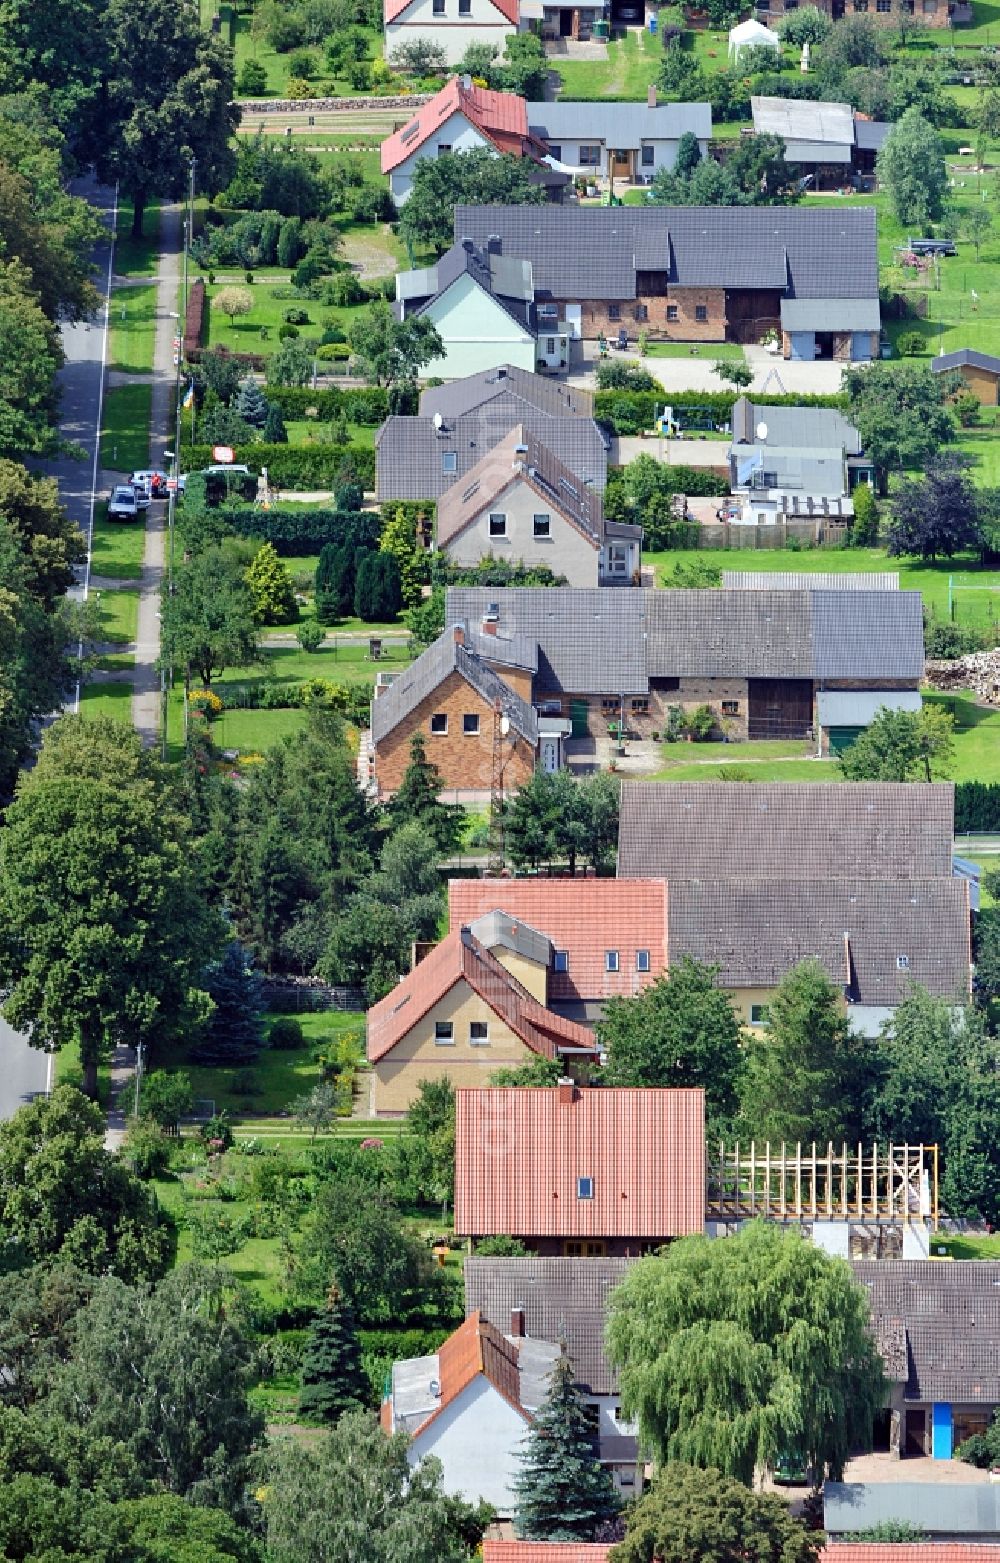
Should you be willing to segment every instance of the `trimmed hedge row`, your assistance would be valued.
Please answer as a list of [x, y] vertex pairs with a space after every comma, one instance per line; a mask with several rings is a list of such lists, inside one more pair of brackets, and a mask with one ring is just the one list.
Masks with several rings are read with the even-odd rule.
[[268, 402], [279, 406], [286, 420], [300, 420], [305, 418], [311, 409], [316, 409], [320, 419], [327, 421], [342, 411], [349, 421], [364, 426], [378, 426], [387, 418], [389, 409], [389, 396], [386, 388], [376, 387], [328, 388], [320, 389], [267, 387]]
[[[266, 465], [271, 483], [276, 487], [291, 490], [307, 490], [329, 489], [342, 480], [342, 469], [349, 463], [356, 473], [358, 482], [366, 489], [373, 489], [375, 481], [375, 453], [373, 448], [358, 445], [297, 447], [283, 444], [256, 443], [235, 448], [235, 463], [246, 465], [258, 473]], [[213, 463], [212, 446], [202, 444], [185, 447], [182, 454], [185, 471], [196, 471]]]
[[227, 525], [238, 535], [270, 542], [281, 557], [317, 554], [326, 544], [340, 545], [350, 540], [360, 547], [377, 547], [382, 523], [379, 513], [327, 510], [263, 510], [232, 507], [223, 509], [221, 513]]
[[183, 351], [185, 358], [190, 359], [196, 354], [200, 356], [205, 304], [205, 284], [201, 278], [196, 278], [189, 288], [183, 339]]
[[954, 828], [957, 835], [984, 832], [989, 833], [1000, 832], [1000, 783], [960, 782], [955, 784], [955, 817]]
[[[735, 391], [670, 391], [642, 392], [610, 389], [596, 392], [594, 400], [594, 418], [608, 424], [617, 431], [618, 419], [652, 429], [657, 409], [667, 404], [673, 407], [694, 406], [710, 409], [719, 422], [728, 420], [737, 397]], [[782, 406], [812, 406], [844, 409], [847, 399], [842, 395], [804, 395], [770, 395], [759, 405]]]

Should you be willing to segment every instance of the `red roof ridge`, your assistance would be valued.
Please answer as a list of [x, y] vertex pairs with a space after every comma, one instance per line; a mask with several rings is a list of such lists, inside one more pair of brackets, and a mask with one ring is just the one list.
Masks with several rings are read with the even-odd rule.
[[[499, 151], [521, 151], [523, 142], [529, 140], [526, 101], [517, 95], [481, 87], [473, 83], [466, 87], [463, 77], [454, 76], [403, 126], [383, 141], [381, 147], [381, 173], [390, 173], [423, 145], [436, 130], [455, 112], [462, 112], [471, 124]], [[507, 18], [516, 24], [519, 0], [490, 0]], [[385, 21], [392, 22], [406, 7], [411, 0], [385, 0]]]

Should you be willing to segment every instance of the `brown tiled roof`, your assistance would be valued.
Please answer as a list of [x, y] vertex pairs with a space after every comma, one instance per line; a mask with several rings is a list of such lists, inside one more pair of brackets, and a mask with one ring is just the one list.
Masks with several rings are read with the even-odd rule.
[[509, 1540], [484, 1540], [482, 1554], [483, 1563], [607, 1563], [611, 1554], [611, 1545], [574, 1542], [558, 1543], [545, 1543]]
[[[487, 912], [500, 909], [546, 934], [556, 950], [567, 953], [567, 972], [550, 972], [549, 999], [553, 1003], [586, 1001], [633, 994], [661, 975], [667, 967], [667, 885], [661, 880], [620, 880], [589, 878], [536, 878], [517, 880], [454, 880], [449, 882], [449, 919], [452, 930]], [[610, 948], [619, 950], [619, 971], [607, 973], [605, 955]], [[649, 974], [637, 972], [637, 950], [649, 950]]]
[[[699, 1089], [577, 1089], [569, 1101], [562, 1100], [560, 1088], [460, 1089], [456, 1094], [456, 1162], [455, 1229], [460, 1235], [653, 1240], [703, 1231], [705, 1209], [704, 1092]], [[591, 1179], [592, 1197], [579, 1198], [579, 1179]]]
[[608, 1296], [622, 1281], [634, 1261], [626, 1258], [600, 1257], [576, 1258], [496, 1258], [469, 1256], [464, 1263], [466, 1310], [478, 1313], [504, 1332], [509, 1330], [512, 1310], [524, 1308], [526, 1336], [546, 1340], [564, 1340], [576, 1381], [595, 1396], [616, 1393], [619, 1383], [605, 1353], [604, 1332]]
[[856, 1277], [869, 1293], [874, 1331], [879, 1344], [901, 1324], [905, 1332], [906, 1344], [905, 1393], [906, 1400], [991, 1405], [1000, 1401], [1000, 1260], [941, 1263], [922, 1261], [856, 1261], [853, 1266]]
[[586, 1028], [554, 1014], [537, 1001], [464, 926], [449, 934], [383, 998], [367, 1012], [367, 1057], [371, 1063], [383, 1058], [442, 997], [463, 978], [491, 1010], [500, 1017], [532, 1051], [548, 1058], [556, 1057], [561, 1048], [595, 1050], [594, 1034]]
[[681, 879], [856, 877], [866, 879], [921, 879], [951, 876], [954, 810], [953, 784], [827, 783], [624, 782], [622, 787], [618, 866], [621, 877]]
[[931, 1542], [897, 1543], [854, 1543], [828, 1542], [819, 1555], [820, 1563], [997, 1563], [1000, 1552], [996, 1546], [989, 1544], [954, 1542], [941, 1543]]
[[670, 885], [669, 952], [671, 964], [683, 955], [720, 967], [719, 982], [726, 988], [775, 987], [803, 958], [817, 957], [833, 982], [844, 988], [850, 1002], [868, 1006], [895, 1006], [903, 1001], [915, 981], [940, 998], [968, 1001], [971, 977], [970, 917], [967, 882], [952, 878], [875, 881], [868, 879], [767, 879], [676, 880]]
[[418, 1425], [409, 1429], [411, 1438], [418, 1437], [481, 1373], [513, 1408], [528, 1420], [529, 1414], [521, 1403], [519, 1388], [518, 1349], [477, 1313], [473, 1313], [441, 1344], [437, 1356], [440, 1397], [435, 1409]]
[[441, 495], [437, 503], [437, 543], [444, 547], [463, 531], [515, 482], [522, 481], [532, 488], [542, 502], [553, 507], [596, 549], [601, 546], [604, 533], [603, 503], [600, 493], [586, 485], [522, 424], [517, 424], [501, 442], [488, 452], [464, 476]]

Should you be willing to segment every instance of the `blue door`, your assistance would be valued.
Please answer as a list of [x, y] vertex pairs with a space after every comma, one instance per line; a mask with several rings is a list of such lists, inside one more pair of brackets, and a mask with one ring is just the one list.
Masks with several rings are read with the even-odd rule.
[[790, 333], [790, 359], [811, 362], [815, 359], [815, 332], [801, 331]]
[[851, 356], [853, 362], [867, 362], [871, 360], [871, 354], [872, 332], [853, 332], [852, 337], [852, 349]]

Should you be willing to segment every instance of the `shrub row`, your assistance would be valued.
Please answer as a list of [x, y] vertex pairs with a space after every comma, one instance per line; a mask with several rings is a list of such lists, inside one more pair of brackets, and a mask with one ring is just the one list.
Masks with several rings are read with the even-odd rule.
[[[257, 473], [266, 465], [272, 485], [291, 490], [328, 489], [345, 480], [342, 470], [350, 465], [364, 489], [373, 489], [375, 481], [375, 449], [357, 445], [298, 447], [280, 444], [257, 443], [235, 448], [235, 462], [247, 465]], [[206, 467], [213, 462], [212, 447], [207, 445], [186, 446], [183, 452], [184, 470], [191, 471]]]
[[308, 388], [276, 388], [268, 388], [268, 401], [279, 406], [286, 420], [303, 420], [313, 408], [321, 420], [328, 421], [342, 411], [349, 421], [365, 426], [379, 426], [389, 414], [389, 392], [384, 388], [376, 387], [328, 388], [315, 390]]
[[367, 722], [374, 683], [344, 685], [328, 679], [314, 678], [298, 684], [281, 684], [263, 680], [224, 686], [224, 707], [230, 709], [259, 709], [263, 710], [316, 708], [336, 711], [355, 724]]
[[237, 535], [271, 542], [278, 554], [285, 557], [318, 553], [325, 544], [340, 545], [350, 540], [359, 546], [377, 547], [381, 526], [381, 518], [378, 513], [328, 510], [263, 510], [229, 507], [221, 511], [225, 522]]
[[1000, 832], [1000, 783], [970, 782], [960, 782], [955, 784], [955, 819], [954, 828], [957, 835], [982, 832]]
[[[594, 415], [597, 420], [607, 423], [617, 432], [629, 432], [632, 425], [647, 429], [653, 427], [656, 411], [667, 403], [673, 407], [694, 406], [711, 410], [718, 422], [728, 421], [738, 394], [732, 391], [637, 392], [611, 389], [597, 392], [594, 399]], [[764, 405], [801, 405], [844, 408], [845, 398], [839, 395], [770, 395]], [[618, 429], [618, 423], [627, 424], [630, 428]]]
[[191, 360], [200, 355], [205, 305], [205, 284], [201, 278], [196, 278], [189, 289], [183, 340], [184, 356]]

